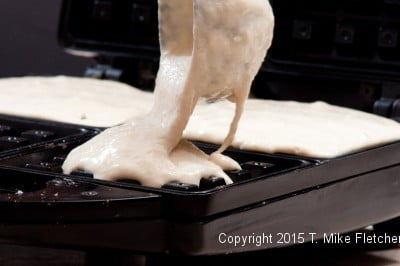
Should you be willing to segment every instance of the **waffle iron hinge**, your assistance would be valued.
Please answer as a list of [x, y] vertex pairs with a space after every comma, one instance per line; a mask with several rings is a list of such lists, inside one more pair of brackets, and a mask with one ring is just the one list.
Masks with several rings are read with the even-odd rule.
[[122, 76], [123, 72], [123, 70], [119, 69], [107, 64], [98, 64], [94, 66], [87, 67], [84, 74], [85, 77], [100, 79], [115, 80], [120, 80]]
[[87, 67], [83, 76], [91, 78], [109, 80], [119, 81], [140, 89], [148, 91], [153, 91], [155, 84], [156, 74], [158, 70], [158, 60], [150, 59], [137, 59], [133, 60], [130, 58], [127, 59], [123, 58], [112, 58], [103, 57], [99, 58], [96, 58], [97, 62], [95, 65]]
[[384, 83], [382, 86], [381, 98], [374, 102], [374, 113], [386, 117], [391, 118], [399, 122], [400, 122], [400, 84], [396, 83]]

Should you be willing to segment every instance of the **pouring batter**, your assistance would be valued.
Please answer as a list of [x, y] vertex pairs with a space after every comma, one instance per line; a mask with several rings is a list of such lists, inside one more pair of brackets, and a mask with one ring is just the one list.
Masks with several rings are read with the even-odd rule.
[[[171, 181], [177, 181], [198, 184], [202, 177], [221, 176], [228, 183], [232, 182], [223, 171], [241, 167], [235, 161], [221, 154], [233, 140], [251, 84], [261, 64], [272, 41], [273, 29], [273, 16], [271, 7], [266, 0], [159, 0], [159, 20], [161, 53], [160, 66], [156, 82], [154, 105], [149, 114], [141, 120], [130, 121], [120, 126], [109, 129], [71, 152], [63, 165], [64, 172], [68, 174], [76, 169], [92, 172], [96, 178], [110, 180], [125, 178], [135, 179], [144, 185], [159, 187]], [[227, 98], [236, 104], [235, 114], [227, 136], [221, 148], [211, 156], [206, 155], [188, 142], [182, 139], [182, 134], [200, 97], [216, 99]]]

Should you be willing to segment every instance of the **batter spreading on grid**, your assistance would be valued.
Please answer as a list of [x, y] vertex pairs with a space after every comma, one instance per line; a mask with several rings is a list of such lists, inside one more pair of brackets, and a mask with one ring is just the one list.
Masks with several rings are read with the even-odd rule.
[[[221, 154], [232, 142], [253, 80], [260, 67], [271, 44], [273, 32], [273, 16], [271, 6], [264, 0], [159, 0], [159, 15], [161, 54], [159, 71], [157, 75], [154, 104], [149, 114], [139, 120], [126, 122], [122, 125], [107, 130], [71, 152], [64, 163], [63, 169], [66, 174], [78, 169], [93, 173], [95, 178], [109, 180], [124, 178], [135, 179], [144, 185], [158, 187], [172, 181], [179, 181], [198, 185], [202, 177], [222, 176], [228, 184], [232, 181], [223, 171], [241, 168], [236, 162]], [[210, 156], [204, 153], [187, 141], [182, 139], [182, 134], [200, 97], [215, 99], [227, 98], [236, 104], [235, 114], [227, 136], [219, 150]]]

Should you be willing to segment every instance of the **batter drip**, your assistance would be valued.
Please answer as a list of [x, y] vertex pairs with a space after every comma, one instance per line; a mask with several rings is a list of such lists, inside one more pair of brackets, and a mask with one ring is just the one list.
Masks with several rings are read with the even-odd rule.
[[[148, 186], [159, 187], [171, 181], [199, 184], [202, 177], [221, 176], [228, 184], [232, 182], [223, 171], [241, 168], [236, 162], [221, 154], [230, 144], [234, 137], [252, 81], [261, 65], [272, 40], [273, 30], [273, 16], [271, 7], [266, 0], [159, 0], [159, 19], [161, 54], [159, 71], [157, 75], [154, 104], [149, 114], [140, 120], [129, 121], [121, 125], [107, 130], [71, 152], [63, 165], [64, 172], [68, 174], [77, 169], [93, 172], [95, 178], [108, 180], [125, 179], [134, 179]], [[225, 141], [219, 150], [210, 156], [205, 154], [187, 141], [182, 139], [182, 134], [200, 97], [215, 99], [227, 98], [236, 104], [235, 114]]]

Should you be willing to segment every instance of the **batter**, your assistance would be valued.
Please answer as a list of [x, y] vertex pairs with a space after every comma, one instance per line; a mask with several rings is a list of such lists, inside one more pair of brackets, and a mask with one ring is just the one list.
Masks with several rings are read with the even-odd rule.
[[[251, 84], [264, 59], [272, 40], [273, 30], [273, 16], [271, 8], [266, 0], [159, 0], [159, 19], [161, 54], [159, 71], [157, 75], [154, 104], [149, 114], [135, 122], [129, 121], [120, 126], [109, 129], [71, 152], [63, 165], [64, 172], [68, 174], [76, 169], [86, 170], [94, 174], [95, 178], [109, 180], [128, 178], [134, 179], [148, 186], [159, 187], [171, 181], [178, 181], [195, 184], [199, 184], [201, 178], [215, 176], [223, 177], [228, 184], [232, 182], [223, 170], [231, 170], [241, 168], [236, 162], [220, 153], [232, 143]], [[216, 99], [227, 98], [236, 104], [235, 113], [229, 132], [220, 149], [210, 157], [182, 138], [182, 134], [200, 97]]]
[[100, 127], [108, 127], [120, 124], [130, 119], [142, 117], [150, 111], [154, 98], [153, 93], [144, 92], [122, 83], [114, 81], [58, 76], [56, 77], [34, 77], [6, 78], [0, 79], [0, 113], [19, 116], [51, 120], [84, 125]]
[[[232, 145], [238, 148], [269, 153], [278, 152], [315, 157], [330, 158], [394, 141], [400, 140], [400, 124], [392, 120], [371, 114], [351, 109], [330, 105], [322, 102], [310, 103], [249, 99], [242, 117], [241, 122]], [[0, 113], [35, 118], [39, 118], [63, 122], [102, 127], [111, 127], [127, 120], [134, 121], [147, 114], [152, 106], [154, 98], [153, 94], [144, 92], [121, 83], [84, 78], [62, 77], [24, 77], [0, 79]], [[184, 139], [192, 139], [219, 144], [224, 141], [229, 121], [226, 117], [231, 115], [235, 109], [235, 104], [224, 101], [219, 101], [210, 105], [201, 101], [197, 106], [183, 135]]]
[[[304, 103], [289, 101], [279, 101], [255, 99], [249, 99], [246, 103], [246, 107], [232, 146], [240, 149], [256, 151], [267, 153], [284, 153], [319, 158], [332, 158], [376, 146], [400, 140], [400, 124], [393, 120], [352, 109], [335, 106], [322, 102]], [[230, 124], [224, 118], [234, 110], [234, 104], [224, 101], [213, 104], [201, 103], [194, 113], [184, 133], [184, 137], [188, 139], [220, 144], [224, 139], [224, 129]]]

